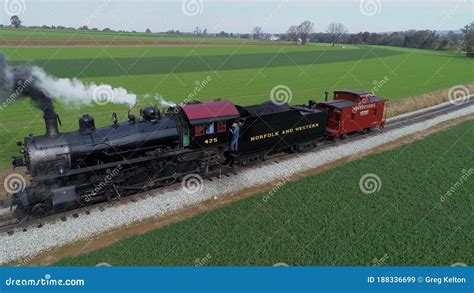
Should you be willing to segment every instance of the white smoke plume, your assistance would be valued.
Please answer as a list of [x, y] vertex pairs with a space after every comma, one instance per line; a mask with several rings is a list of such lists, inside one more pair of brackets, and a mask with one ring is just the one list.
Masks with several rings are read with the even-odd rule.
[[74, 106], [74, 107], [91, 105], [95, 103], [101, 105], [108, 103], [123, 104], [127, 104], [131, 108], [136, 104], [137, 96], [123, 88], [114, 88], [110, 85], [106, 84], [97, 85], [93, 83], [85, 83], [75, 78], [71, 79], [67, 78], [59, 78], [49, 75], [40, 68], [36, 67], [32, 67], [32, 73], [36, 81], [36, 87], [40, 89], [46, 94], [52, 98], [67, 106]]
[[161, 106], [166, 107], [176, 107], [177, 105], [177, 104], [173, 102], [167, 101], [162, 97], [160, 95], [156, 95], [155, 98], [160, 104]]
[[168, 101], [164, 99], [161, 95], [157, 94], [147, 94], [139, 96], [140, 99], [147, 100], [152, 98], [153, 99], [157, 101], [160, 105], [160, 106], [168, 108], [171, 107], [176, 107], [177, 105], [177, 104], [171, 101]]

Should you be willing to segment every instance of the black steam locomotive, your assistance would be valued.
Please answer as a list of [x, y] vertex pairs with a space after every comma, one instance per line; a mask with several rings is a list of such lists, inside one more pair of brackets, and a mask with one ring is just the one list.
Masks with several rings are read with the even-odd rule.
[[[127, 122], [118, 123], [116, 114], [112, 115], [112, 125], [96, 129], [93, 116], [85, 115], [80, 118], [78, 131], [62, 133], [58, 129], [58, 116], [54, 113], [45, 114], [46, 134], [42, 136], [29, 136], [20, 144], [22, 156], [12, 158], [14, 167], [26, 166], [33, 179], [33, 185], [12, 196], [14, 204], [22, 215], [43, 216], [125, 196], [142, 191], [175, 183], [188, 174], [195, 173], [203, 175], [216, 170], [226, 164], [243, 165], [262, 160], [276, 153], [287, 151], [302, 151], [316, 146], [317, 142], [326, 136], [327, 109], [308, 106], [293, 106], [269, 102], [254, 106], [240, 107], [224, 99], [207, 102], [193, 102], [170, 108], [163, 114], [154, 106], [147, 107], [141, 111], [141, 117], [137, 118], [129, 113]], [[229, 145], [236, 127], [239, 127], [238, 148], [230, 152]]]

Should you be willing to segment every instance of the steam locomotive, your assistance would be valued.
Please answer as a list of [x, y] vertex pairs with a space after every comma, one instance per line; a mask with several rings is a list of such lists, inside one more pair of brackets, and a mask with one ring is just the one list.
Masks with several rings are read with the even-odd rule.
[[[349, 134], [384, 126], [385, 100], [363, 91], [335, 91], [333, 101], [327, 101], [319, 103], [311, 100], [307, 105], [291, 106], [285, 103], [269, 102], [252, 106], [238, 106], [227, 100], [217, 100], [205, 102], [191, 102], [170, 108], [162, 114], [156, 106], [149, 106], [140, 111], [140, 118], [129, 113], [127, 122], [118, 123], [116, 114], [112, 113], [112, 125], [97, 129], [93, 116], [84, 115], [79, 119], [78, 131], [59, 133], [57, 115], [49, 113], [44, 116], [46, 134], [41, 136], [29, 136], [19, 143], [21, 156], [12, 157], [12, 163], [15, 168], [25, 166], [32, 178], [32, 186], [12, 195], [13, 203], [21, 215], [39, 217], [105, 201], [112, 200], [142, 191], [172, 184], [193, 173], [204, 175], [219, 169], [226, 165], [245, 165], [263, 160], [277, 153], [286, 152], [299, 152], [314, 148], [322, 140], [329, 138], [344, 138]], [[238, 150], [230, 151], [229, 146], [233, 133], [232, 127], [239, 127]]]

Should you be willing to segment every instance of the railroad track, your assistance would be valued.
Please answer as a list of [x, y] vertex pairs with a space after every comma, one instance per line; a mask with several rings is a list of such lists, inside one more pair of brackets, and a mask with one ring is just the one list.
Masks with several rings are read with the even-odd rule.
[[[145, 199], [151, 196], [158, 196], [162, 193], [180, 189], [182, 183], [177, 183], [173, 185], [157, 189], [158, 193], [150, 195], [151, 190], [145, 193], [141, 193], [125, 197], [109, 202], [104, 202], [89, 206], [83, 207], [73, 210], [60, 213], [37, 219], [33, 219], [22, 222], [18, 221], [10, 208], [1, 208], [3, 206], [8, 203], [8, 199], [0, 202], [0, 234], [8, 233], [10, 235], [20, 232], [25, 232], [33, 228], [40, 228], [46, 224], [62, 221], [68, 221], [79, 217], [88, 216], [93, 211], [103, 211], [110, 207], [121, 205]], [[343, 140], [329, 141], [324, 141], [315, 149], [308, 152], [318, 152], [322, 150], [360, 140], [383, 133], [402, 128], [409, 125], [422, 122], [440, 116], [474, 105], [474, 96], [471, 96], [462, 103], [456, 104], [446, 104], [434, 107], [421, 112], [408, 113], [399, 118], [395, 117], [389, 120], [383, 129], [359, 135], [350, 136]], [[280, 163], [295, 156], [294, 154], [283, 153], [273, 156], [267, 160], [258, 164], [251, 165], [243, 167], [225, 167], [209, 174], [203, 177], [203, 180], [213, 181], [214, 180], [232, 176], [242, 170], [247, 169], [257, 168], [261, 166]]]

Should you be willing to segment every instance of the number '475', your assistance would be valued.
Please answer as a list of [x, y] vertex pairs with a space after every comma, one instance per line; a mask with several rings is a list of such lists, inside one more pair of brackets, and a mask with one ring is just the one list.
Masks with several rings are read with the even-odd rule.
[[210, 144], [219, 142], [218, 141], [218, 139], [216, 138], [208, 138], [210, 139], [207, 139], [203, 142], [206, 144]]

